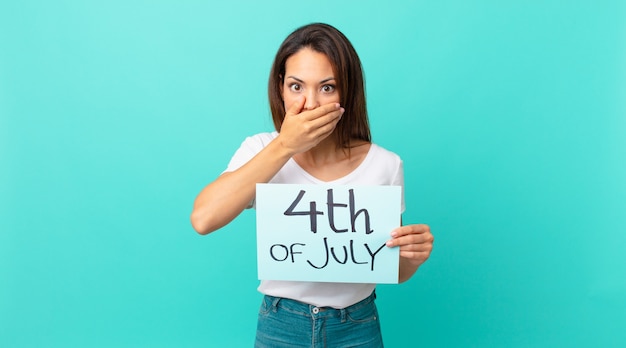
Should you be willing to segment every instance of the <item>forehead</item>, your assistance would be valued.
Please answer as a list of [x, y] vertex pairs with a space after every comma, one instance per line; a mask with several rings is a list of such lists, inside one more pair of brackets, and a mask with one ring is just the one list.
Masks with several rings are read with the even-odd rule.
[[285, 63], [285, 74], [288, 78], [289, 75], [295, 75], [300, 78], [317, 78], [323, 75], [323, 78], [334, 77], [333, 67], [328, 57], [324, 54], [313, 50], [307, 47], [300, 50], [288, 58]]

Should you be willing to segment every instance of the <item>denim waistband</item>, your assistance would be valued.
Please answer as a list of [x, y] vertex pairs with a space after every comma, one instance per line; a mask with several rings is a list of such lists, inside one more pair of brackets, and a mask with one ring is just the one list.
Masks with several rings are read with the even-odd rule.
[[286, 298], [276, 297], [268, 295], [264, 295], [264, 301], [270, 308], [268, 309], [275, 311], [279, 308], [294, 313], [309, 316], [340, 317], [344, 319], [345, 315], [369, 305], [373, 303], [376, 298], [375, 290], [366, 298], [354, 304], [342, 309], [338, 309], [331, 307], [320, 307], [295, 300]]

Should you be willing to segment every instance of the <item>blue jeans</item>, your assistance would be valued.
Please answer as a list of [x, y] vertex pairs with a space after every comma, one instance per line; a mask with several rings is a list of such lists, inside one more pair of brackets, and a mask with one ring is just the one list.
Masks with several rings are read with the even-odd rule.
[[375, 303], [375, 295], [373, 292], [369, 297], [355, 304], [343, 309], [336, 309], [328, 307], [318, 307], [293, 300], [265, 295], [259, 312], [255, 348], [306, 347], [314, 348], [323, 347], [383, 347], [382, 338], [378, 315]]

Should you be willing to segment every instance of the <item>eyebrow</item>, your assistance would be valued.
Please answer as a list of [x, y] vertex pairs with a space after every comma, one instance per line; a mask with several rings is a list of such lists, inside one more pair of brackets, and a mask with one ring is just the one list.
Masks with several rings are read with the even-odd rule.
[[[325, 79], [318, 82], [322, 84], [328, 82], [336, 79], [333, 77], [329, 77]], [[301, 83], [304, 83], [304, 81], [294, 76], [287, 76], [287, 78], [291, 78]]]

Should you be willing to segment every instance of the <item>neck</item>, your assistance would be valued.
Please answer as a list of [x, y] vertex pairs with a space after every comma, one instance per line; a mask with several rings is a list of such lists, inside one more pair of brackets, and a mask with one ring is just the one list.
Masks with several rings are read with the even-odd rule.
[[305, 152], [298, 154], [298, 158], [305, 160], [310, 163], [322, 163], [331, 161], [335, 161], [346, 157], [346, 149], [339, 147], [331, 136], [329, 136], [317, 145]]

